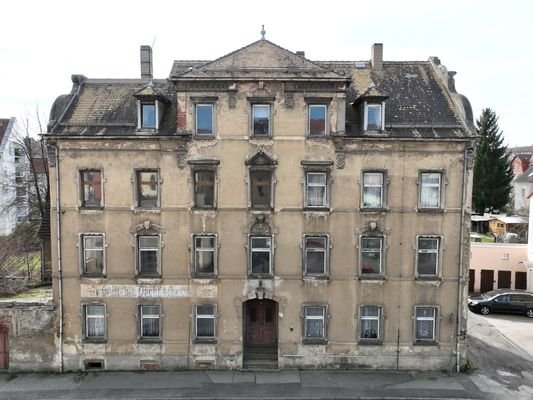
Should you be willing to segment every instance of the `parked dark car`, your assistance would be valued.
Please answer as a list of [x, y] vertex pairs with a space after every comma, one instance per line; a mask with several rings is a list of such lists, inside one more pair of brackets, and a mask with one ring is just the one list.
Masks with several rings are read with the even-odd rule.
[[499, 289], [491, 291], [479, 295], [469, 296], [468, 301], [468, 306], [471, 311], [480, 313], [484, 315], [491, 313], [507, 313], [524, 314], [528, 317], [533, 318], [533, 293], [522, 290], [512, 289]]

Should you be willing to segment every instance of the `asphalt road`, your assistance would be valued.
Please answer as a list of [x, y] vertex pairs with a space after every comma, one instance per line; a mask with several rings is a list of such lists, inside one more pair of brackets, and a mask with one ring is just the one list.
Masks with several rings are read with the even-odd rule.
[[479, 388], [487, 392], [487, 399], [533, 399], [533, 320], [521, 315], [492, 314], [484, 316], [470, 312], [468, 318], [468, 356], [473, 362], [477, 369], [472, 375], [472, 379]]

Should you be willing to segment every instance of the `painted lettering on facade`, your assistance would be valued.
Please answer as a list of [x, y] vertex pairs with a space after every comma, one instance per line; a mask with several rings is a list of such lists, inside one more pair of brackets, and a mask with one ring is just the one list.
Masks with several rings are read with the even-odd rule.
[[184, 297], [207, 298], [212, 298], [217, 296], [217, 287], [210, 285], [199, 285], [190, 287], [183, 285], [92, 285], [80, 284], [81, 297], [92, 298], [112, 297], [133, 298], [177, 298]]

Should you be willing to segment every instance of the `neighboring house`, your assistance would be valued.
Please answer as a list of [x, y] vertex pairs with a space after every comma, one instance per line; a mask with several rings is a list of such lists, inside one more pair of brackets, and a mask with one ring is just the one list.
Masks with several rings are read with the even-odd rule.
[[24, 220], [28, 212], [27, 195], [27, 184], [25, 170], [26, 159], [20, 146], [15, 137], [15, 128], [16, 118], [0, 119], [0, 236], [8, 235], [13, 232], [17, 225]]
[[528, 241], [528, 252], [527, 263], [528, 273], [527, 290], [533, 292], [533, 190], [528, 194], [529, 204], [529, 218]]
[[527, 196], [533, 188], [533, 146], [524, 146], [509, 149], [511, 158], [511, 163], [513, 168], [514, 178], [512, 184], [513, 187], [512, 194], [514, 213], [521, 215], [527, 215], [529, 206], [529, 204]]
[[527, 244], [503, 243], [471, 243], [471, 252], [469, 278], [469, 292], [481, 293], [499, 288], [507, 288], [526, 289], [528, 280], [526, 263], [528, 247]]
[[491, 233], [502, 240], [504, 240], [506, 234], [515, 234], [511, 236], [516, 236], [517, 239], [522, 239], [527, 240], [527, 236], [528, 222], [527, 218], [518, 216], [495, 215], [491, 215], [488, 223], [489, 233]]
[[456, 369], [465, 363], [466, 306], [473, 148], [476, 140], [469, 100], [455, 92], [453, 75], [434, 57], [427, 61], [383, 62], [383, 45], [373, 45], [371, 61], [310, 61], [303, 52], [293, 53], [264, 38], [213, 61], [175, 61], [169, 79], [152, 79], [151, 48], [141, 47], [141, 79], [91, 79], [74, 74], [72, 93], [58, 97], [52, 108], [46, 140], [55, 156], [50, 158], [52, 255], [55, 300], [59, 311], [59, 358], [63, 370], [162, 368], [345, 368]]

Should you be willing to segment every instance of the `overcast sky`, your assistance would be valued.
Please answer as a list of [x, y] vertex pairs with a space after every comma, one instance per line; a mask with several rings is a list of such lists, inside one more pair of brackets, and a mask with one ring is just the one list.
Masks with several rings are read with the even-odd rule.
[[509, 146], [533, 145], [533, 132], [529, 120], [533, 89], [533, 1], [445, 0], [315, 1], [270, 0], [266, 2], [220, 0], [216, 1], [102, 0], [81, 1], [73, 0], [12, 0], [3, 3], [0, 29], [0, 118], [21, 117], [34, 113], [37, 107], [47, 117], [54, 98], [71, 90], [71, 74], [83, 74], [90, 78], [140, 78], [139, 46], [145, 44], [154, 45], [154, 77], [168, 78], [173, 59], [214, 59], [260, 39], [261, 24], [265, 25], [267, 39], [292, 51], [304, 50], [310, 60], [369, 60], [371, 43], [384, 42], [384, 60], [427, 60], [429, 56], [438, 56], [449, 70], [457, 71], [455, 88], [470, 99], [476, 119], [485, 106], [494, 109], [499, 117], [499, 125]]

